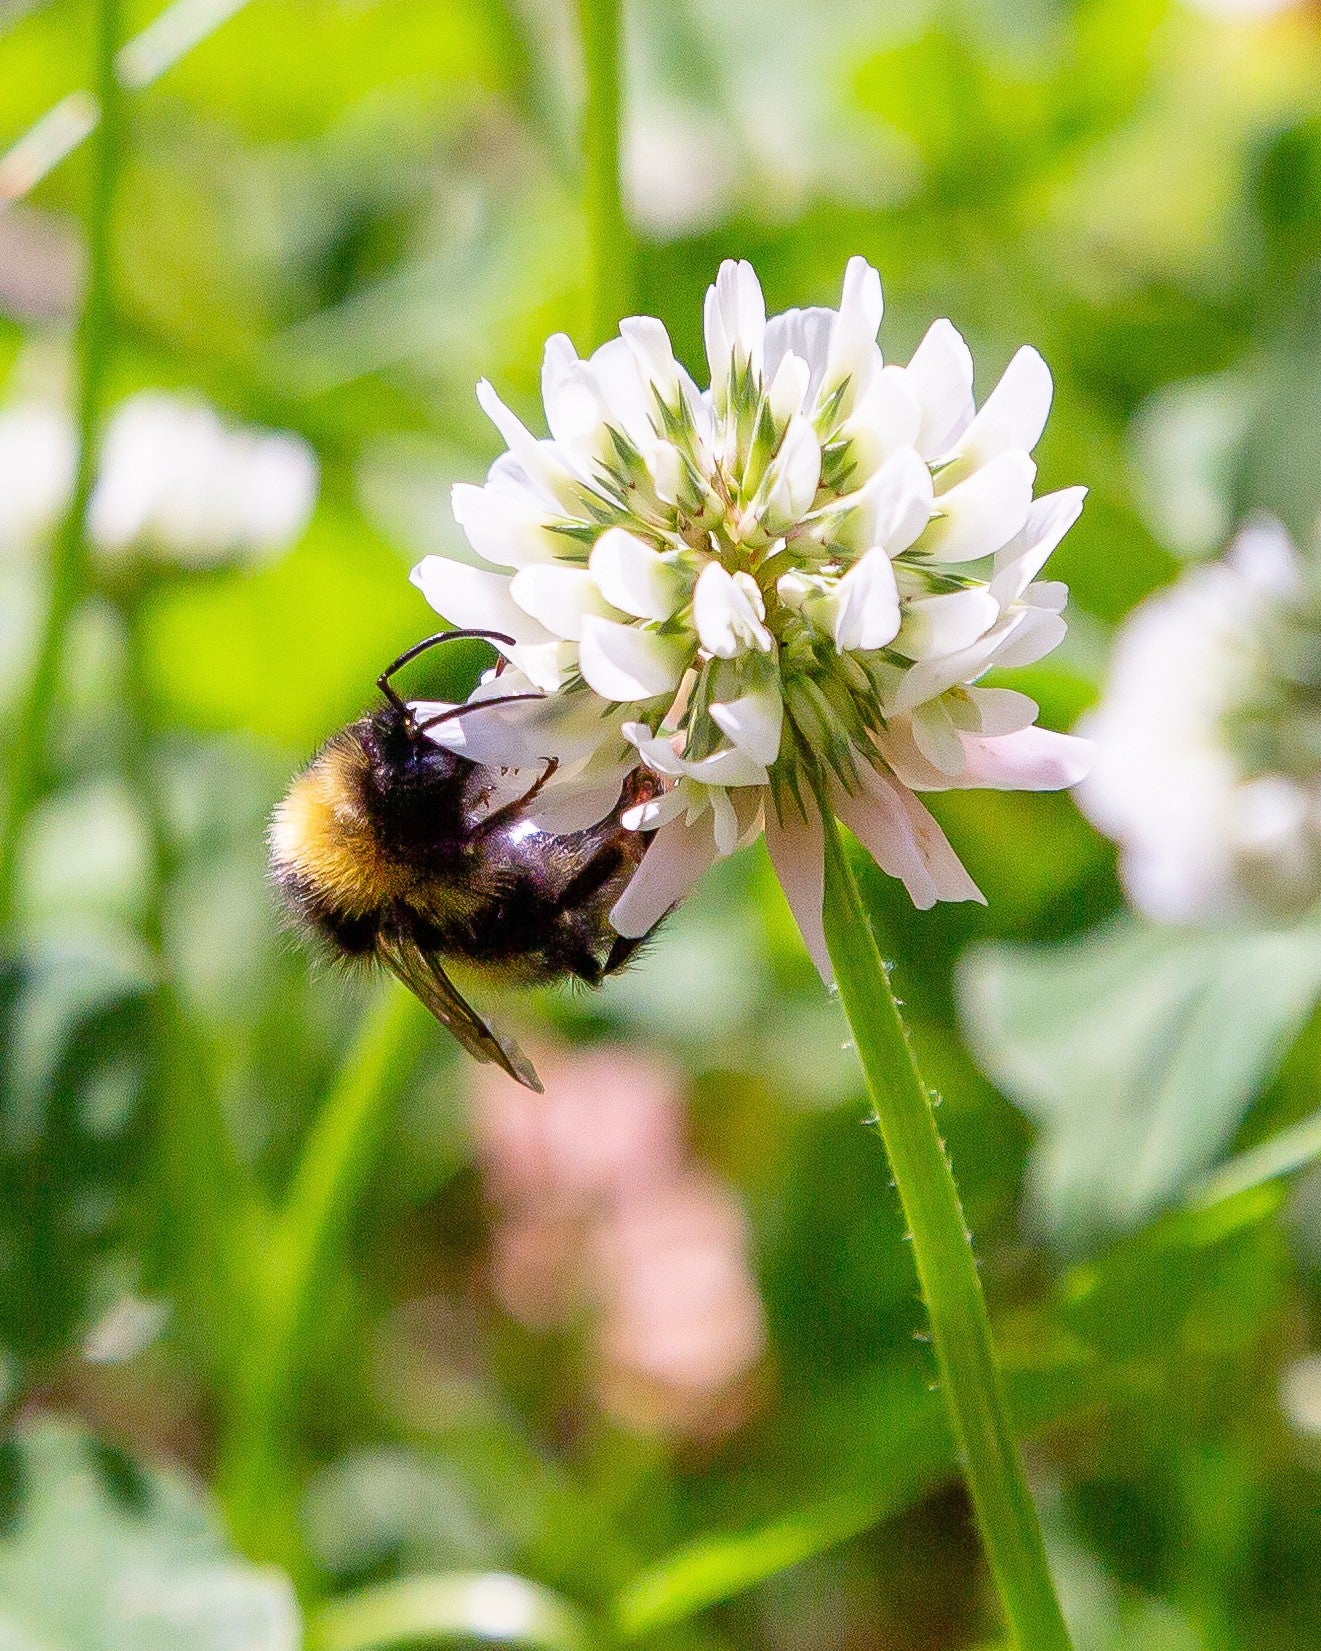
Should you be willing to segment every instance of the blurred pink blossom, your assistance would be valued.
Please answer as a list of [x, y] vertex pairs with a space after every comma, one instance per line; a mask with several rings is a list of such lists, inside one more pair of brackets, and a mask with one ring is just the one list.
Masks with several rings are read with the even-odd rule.
[[584, 1326], [598, 1400], [622, 1424], [644, 1430], [708, 1435], [736, 1425], [746, 1407], [748, 1379], [765, 1346], [765, 1319], [748, 1263], [747, 1223], [731, 1189], [690, 1157], [677, 1078], [662, 1065], [630, 1051], [602, 1048], [537, 1062], [547, 1089], [541, 1097], [493, 1078], [480, 1082], [473, 1107], [479, 1159], [495, 1213], [491, 1265], [493, 1287], [504, 1308], [528, 1327], [545, 1330]]

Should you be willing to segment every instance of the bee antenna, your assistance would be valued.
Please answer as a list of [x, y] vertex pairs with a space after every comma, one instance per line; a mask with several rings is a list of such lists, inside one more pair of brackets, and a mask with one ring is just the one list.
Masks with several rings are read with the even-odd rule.
[[439, 725], [459, 718], [471, 712], [523, 701], [541, 700], [547, 697], [544, 693], [535, 692], [505, 695], [484, 700], [464, 703], [429, 718], [424, 722], [411, 724], [412, 730], [417, 736], [425, 733]]
[[462, 639], [482, 640], [515, 647], [516, 639], [503, 633], [478, 629], [452, 629], [423, 639], [403, 652], [377, 678], [377, 687], [393, 708], [400, 713], [406, 724], [411, 725], [407, 704], [392, 686], [390, 680], [401, 668], [424, 652], [442, 643]]

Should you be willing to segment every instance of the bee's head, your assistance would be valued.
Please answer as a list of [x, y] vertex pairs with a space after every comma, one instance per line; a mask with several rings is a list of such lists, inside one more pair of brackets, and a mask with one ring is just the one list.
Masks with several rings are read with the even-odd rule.
[[356, 778], [363, 791], [365, 805], [389, 805], [391, 799], [402, 794], [443, 787], [473, 766], [464, 758], [431, 739], [409, 708], [388, 701], [384, 707], [357, 722], [346, 732], [354, 734], [362, 756]]

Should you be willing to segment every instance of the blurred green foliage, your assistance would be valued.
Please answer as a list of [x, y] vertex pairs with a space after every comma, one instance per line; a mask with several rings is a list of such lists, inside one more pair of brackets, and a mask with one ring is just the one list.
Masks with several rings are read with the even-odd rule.
[[[533, 1043], [640, 1049], [677, 1072], [696, 1158], [741, 1198], [769, 1344], [735, 1426], [680, 1436], [623, 1422], [599, 1400], [581, 1328], [528, 1330], [502, 1309], [489, 1274], [495, 1214], [468, 1118], [474, 1072], [421, 1023], [385, 1050], [371, 1041], [400, 1009], [313, 963], [284, 936], [263, 882], [263, 823], [299, 761], [366, 703], [380, 666], [430, 627], [406, 569], [428, 549], [460, 550], [447, 484], [478, 477], [498, 447], [471, 393], [485, 375], [533, 422], [541, 340], [560, 327], [586, 347], [574, 12], [548, 0], [250, 0], [131, 103], [116, 247], [115, 399], [144, 386], [200, 390], [231, 416], [304, 434], [322, 463], [321, 501], [301, 542], [270, 566], [150, 574], [129, 605], [105, 590], [82, 605], [66, 654], [47, 794], [23, 839], [19, 947], [0, 975], [0, 1339], [12, 1436], [0, 1455], [0, 1637], [56, 1645], [284, 1651], [299, 1631], [277, 1567], [296, 1583], [310, 1651], [462, 1640], [936, 1651], [985, 1645], [996, 1624], [937, 1396], [900, 1215], [836, 1007], [824, 997], [760, 850], [721, 867], [631, 971], [591, 997], [547, 992], [509, 1006]], [[1008, 5], [639, 1], [629, 14], [628, 151], [638, 310], [661, 315], [688, 365], [699, 366], [701, 296], [723, 255], [751, 257], [773, 308], [833, 299], [848, 254], [870, 256], [886, 280], [885, 353], [904, 360], [934, 315], [951, 315], [972, 343], [983, 391], [1023, 340], [1043, 349], [1058, 389], [1040, 460], [1042, 489], [1087, 482], [1089, 506], [1051, 565], [1072, 587], [1070, 640], [1016, 681], [1064, 728], [1095, 698], [1113, 625], [1256, 506], [1310, 535], [1321, 496], [1321, 23], [1308, 5], [1255, 21], [1161, 0], [1017, 0]], [[934, 805], [990, 904], [914, 913], [898, 886], [860, 867], [873, 917], [936, 1087], [1080, 1651], [1296, 1651], [1321, 1644], [1321, 1419], [1280, 1397], [1318, 1336], [1321, 1205], [1303, 1150], [1211, 1197], [1199, 1177], [1316, 1110], [1316, 936], [1151, 936], [1121, 914], [1112, 853], [1063, 797], [954, 794]], [[65, 381], [86, 151], [0, 215], [0, 363], [12, 402]], [[0, 4], [0, 147], [92, 77], [86, 0]], [[0, 562], [0, 707], [15, 705], [43, 589], [41, 563]], [[418, 661], [416, 691], [463, 692], [484, 660], [480, 646]], [[334, 1133], [356, 1103], [375, 1123], [361, 1153]], [[129, 34], [157, 10], [132, 0]]]

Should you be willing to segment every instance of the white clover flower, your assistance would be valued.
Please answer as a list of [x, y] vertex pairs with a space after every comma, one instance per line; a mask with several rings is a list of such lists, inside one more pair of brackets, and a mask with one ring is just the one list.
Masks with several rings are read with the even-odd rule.
[[149, 549], [170, 560], [193, 566], [276, 555], [288, 548], [304, 529], [315, 502], [318, 483], [317, 463], [309, 446], [296, 435], [228, 425], [204, 401], [145, 391], [124, 401], [115, 412], [105, 436], [90, 513], [92, 541], [107, 555], [123, 554], [134, 547]]
[[1170, 587], [1148, 598], [1127, 619], [1116, 643], [1105, 693], [1086, 730], [1096, 743], [1096, 764], [1078, 799], [1097, 826], [1120, 842], [1120, 874], [1133, 905], [1158, 921], [1192, 921], [1264, 909], [1282, 913], [1305, 910], [1321, 893], [1321, 621], [1296, 550], [1279, 524], [1264, 520], [1244, 530], [1221, 562], [1193, 568]]
[[[91, 542], [106, 561], [121, 560], [132, 551], [194, 567], [277, 556], [302, 534], [315, 503], [318, 485], [317, 461], [309, 446], [296, 435], [228, 425], [202, 400], [145, 391], [126, 400], [112, 414], [101, 448], [89, 517]], [[67, 507], [73, 483], [76, 448], [73, 420], [63, 408], [33, 402], [0, 410], [0, 550], [23, 550], [51, 535]]]
[[0, 409], [0, 554], [24, 554], [49, 533], [65, 507], [72, 486], [76, 456], [76, 445], [72, 423], [60, 409], [34, 401]]
[[584, 825], [614, 804], [623, 775], [641, 763], [658, 778], [657, 796], [633, 809], [628, 822], [657, 835], [612, 919], [623, 935], [643, 934], [715, 859], [763, 833], [807, 941], [823, 968], [819, 792], [917, 903], [982, 898], [914, 791], [978, 785], [1047, 788], [1072, 784], [1085, 768], [1081, 742], [1034, 728], [1035, 704], [1013, 690], [973, 686], [991, 666], [1026, 664], [1046, 654], [1064, 635], [1064, 588], [1035, 578], [1082, 506], [1078, 487], [1033, 501], [1033, 448], [1050, 407], [1051, 376], [1037, 351], [1022, 348], [980, 410], [973, 403], [971, 354], [949, 321], [935, 323], [906, 367], [885, 366], [876, 341], [883, 306], [878, 273], [857, 257], [847, 266], [840, 309], [793, 310], [767, 320], [761, 289], [748, 263], [724, 263], [706, 301], [705, 329], [711, 388], [701, 393], [677, 360], [661, 322], [639, 316], [584, 362], [563, 335], [548, 342], [541, 385], [550, 439], [535, 438], [483, 382], [477, 397], [509, 445], [482, 486], [456, 486], [453, 509], [483, 567], [427, 556], [412, 575], [432, 606], [454, 624], [504, 633], [508, 668], [477, 690], [483, 698], [539, 689], [549, 698], [448, 722], [436, 736], [479, 761], [511, 767], [516, 788], [535, 759], [560, 760], [539, 805]]

